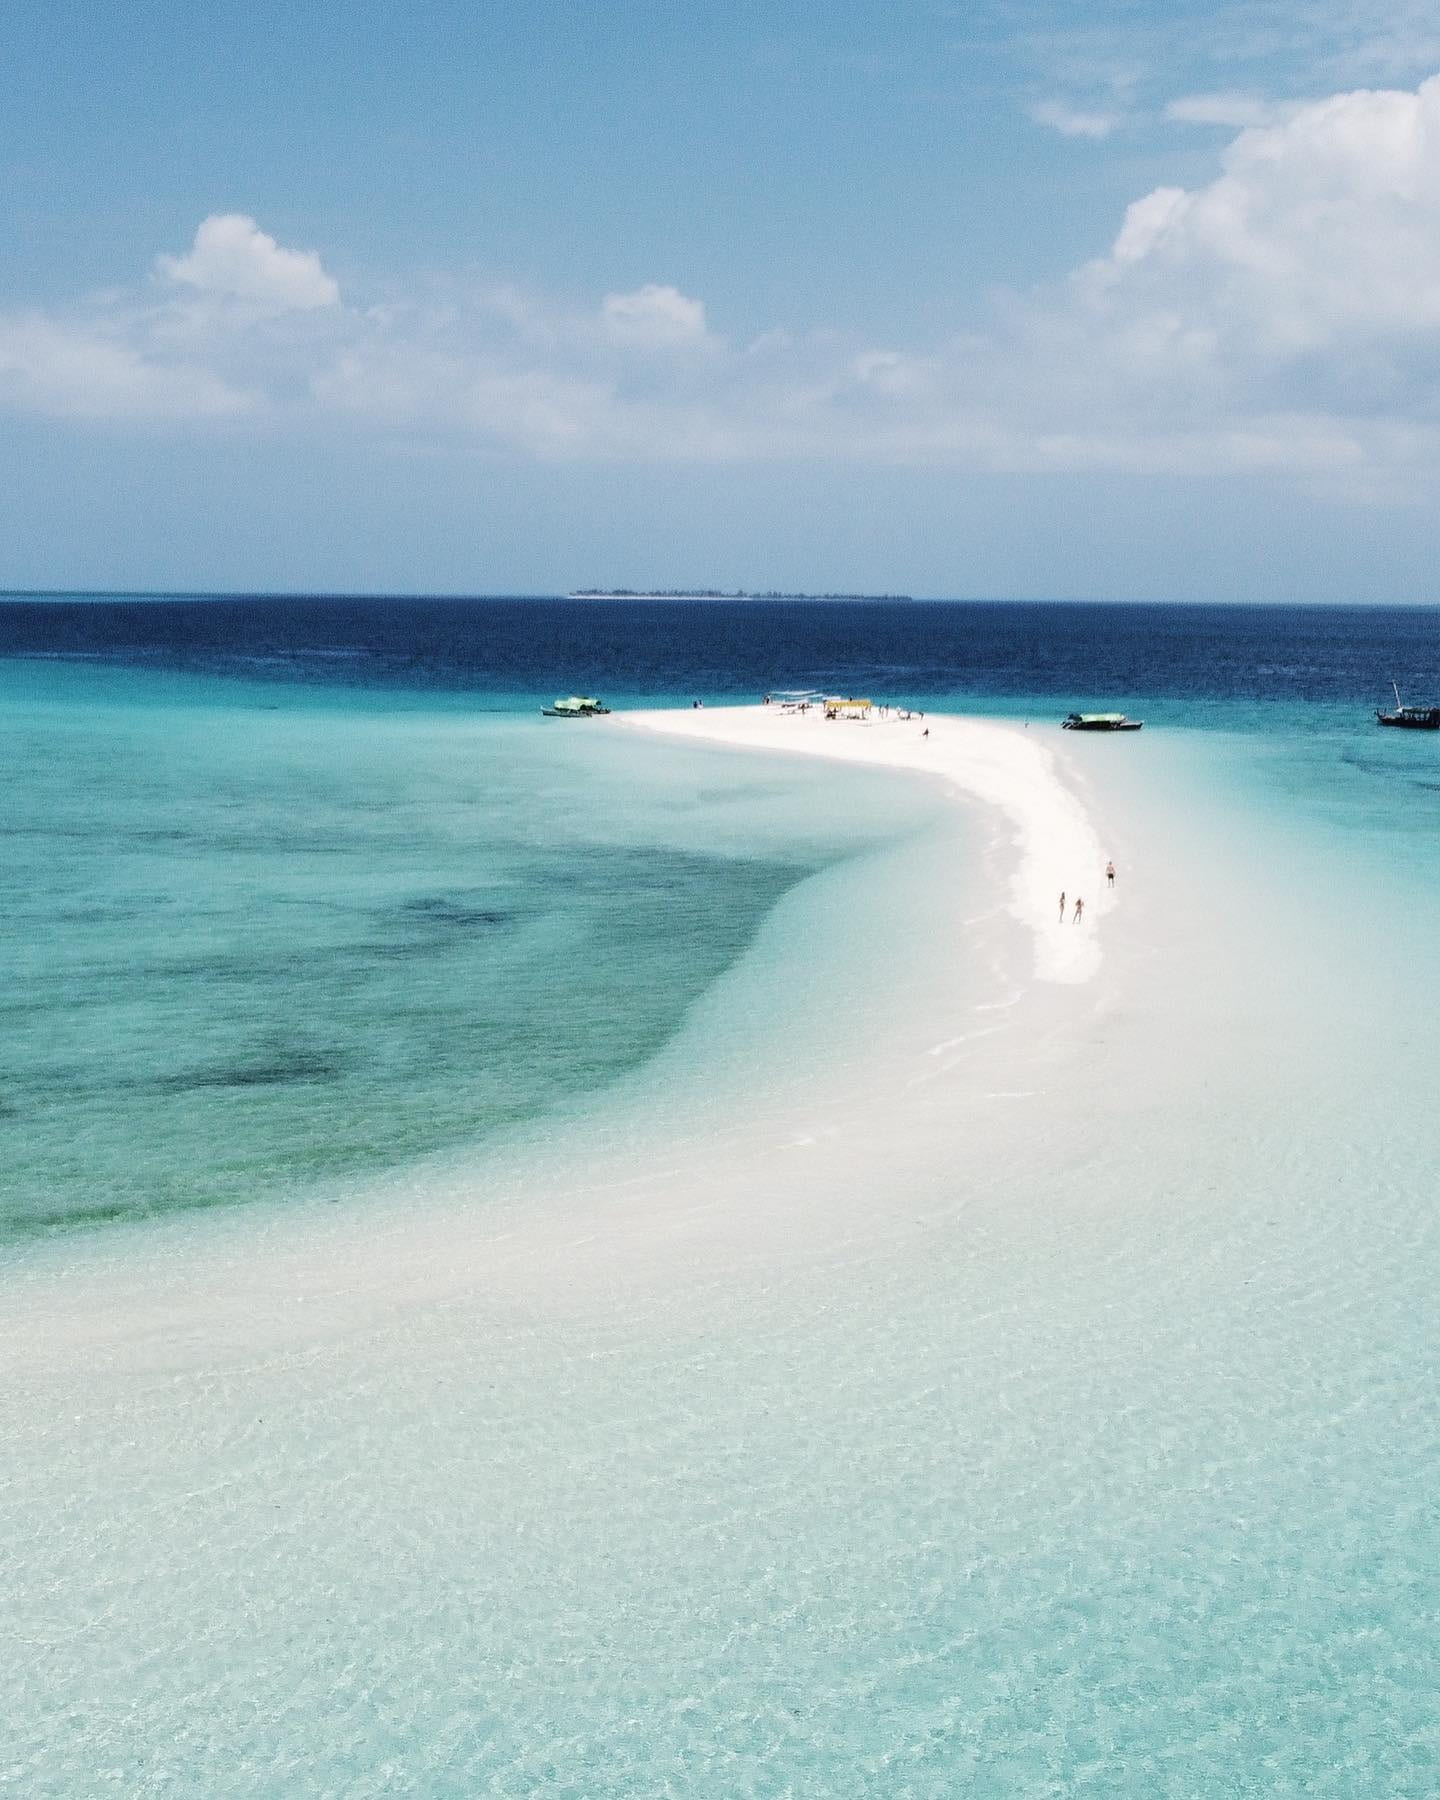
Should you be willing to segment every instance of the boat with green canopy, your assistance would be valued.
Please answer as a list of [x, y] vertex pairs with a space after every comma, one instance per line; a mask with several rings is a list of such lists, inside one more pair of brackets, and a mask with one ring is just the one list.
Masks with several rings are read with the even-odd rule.
[[557, 698], [552, 706], [542, 708], [542, 716], [568, 718], [604, 716], [611, 711], [597, 698], [574, 695], [568, 697]]

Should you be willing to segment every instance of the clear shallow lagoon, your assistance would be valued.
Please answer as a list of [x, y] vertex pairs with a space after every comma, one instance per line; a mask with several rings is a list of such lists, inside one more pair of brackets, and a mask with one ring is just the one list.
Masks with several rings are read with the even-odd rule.
[[144, 672], [8, 664], [0, 672], [7, 772], [0, 812], [7, 853], [0, 881], [0, 932], [8, 974], [0, 1064], [1, 1234], [289, 1193], [486, 1137], [602, 1087], [656, 1052], [697, 997], [743, 952], [764, 916], [795, 882], [918, 821], [926, 803], [880, 777], [772, 767], [701, 751], [662, 755], [615, 732], [582, 740], [534, 716], [395, 710], [373, 694], [255, 686]]
[[[1375, 730], [1368, 666], [1411, 654], [1418, 694], [1433, 616], [1282, 618], [1241, 679], [1197, 656], [1193, 705], [1153, 672], [1197, 622], [1137, 610], [1108, 628], [1090, 701], [1204, 724], [1069, 745], [1128, 887], [1093, 990], [1023, 995], [985, 899], [983, 824], [949, 830], [917, 788], [655, 744], [545, 737], [512, 691], [509, 717], [474, 721], [458, 692], [220, 690], [172, 669], [135, 716], [130, 668], [84, 671], [121, 685], [138, 755], [96, 817], [139, 791], [199, 822], [177, 864], [223, 922], [352, 882], [365, 922], [295, 937], [320, 960], [414, 933], [402, 900], [490, 887], [467, 861], [472, 828], [508, 872], [527, 817], [624, 855], [574, 924], [540, 909], [539, 947], [505, 966], [530, 983], [578, 945], [619, 1004], [641, 984], [623, 957], [648, 868], [699, 857], [707, 901], [672, 964], [660, 924], [645, 942], [654, 1035], [617, 1044], [595, 1087], [526, 1088], [533, 1111], [470, 1153], [461, 1127], [404, 1141], [449, 1154], [346, 1207], [236, 1206], [69, 1233], [14, 1249], [1, 1520], [19, 1684], [0, 1775], [23, 1793], [754, 1795], [1431, 1795], [1437, 1783], [1440, 1435], [1432, 1029], [1440, 994], [1431, 922], [1440, 857], [1440, 743]], [[240, 770], [266, 771], [254, 815], [294, 818], [286, 849], [217, 855], [216, 721], [237, 732], [266, 693], [283, 703]], [[450, 925], [409, 956], [430, 996], [485, 982], [487, 965]], [[293, 1120], [358, 1079], [351, 1066], [261, 1096]], [[68, 671], [10, 665], [36, 683], [83, 734], [96, 720]], [[466, 743], [491, 744], [502, 808], [467, 801]], [[393, 994], [379, 954], [358, 965], [356, 1006]], [[311, 987], [306, 1029], [333, 1025], [344, 983]], [[164, 709], [195, 715], [189, 789], [172, 770], [186, 735]], [[1032, 661], [1081, 655], [1079, 632], [1033, 641]], [[672, 663], [668, 699], [701, 687], [699, 660]], [[273, 1117], [211, 1118], [253, 1144]], [[322, 825], [356, 850], [312, 865]], [[962, 609], [946, 631], [986, 637]]]

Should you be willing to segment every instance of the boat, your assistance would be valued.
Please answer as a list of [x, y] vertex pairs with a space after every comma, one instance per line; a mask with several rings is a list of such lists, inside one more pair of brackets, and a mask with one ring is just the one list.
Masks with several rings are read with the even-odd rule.
[[552, 706], [542, 708], [542, 716], [568, 718], [606, 716], [611, 710], [595, 697], [573, 696], [557, 698]]
[[1392, 682], [1392, 690], [1395, 695], [1395, 708], [1389, 711], [1377, 709], [1375, 717], [1380, 725], [1417, 730], [1440, 730], [1440, 706], [1405, 705], [1401, 700], [1397, 684]]
[[1062, 722], [1062, 729], [1086, 731], [1135, 731], [1142, 728], [1143, 721], [1132, 720], [1122, 713], [1100, 713], [1086, 714], [1071, 712]]

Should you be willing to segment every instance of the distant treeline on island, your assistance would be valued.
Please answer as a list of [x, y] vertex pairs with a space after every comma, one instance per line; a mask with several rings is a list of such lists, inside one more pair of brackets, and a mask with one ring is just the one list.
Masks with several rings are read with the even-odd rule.
[[654, 598], [740, 600], [818, 600], [911, 601], [913, 596], [902, 594], [819, 592], [724, 590], [709, 588], [696, 588], [633, 590], [625, 588], [605, 590], [591, 588], [576, 590], [566, 597], [574, 599], [607, 599]]

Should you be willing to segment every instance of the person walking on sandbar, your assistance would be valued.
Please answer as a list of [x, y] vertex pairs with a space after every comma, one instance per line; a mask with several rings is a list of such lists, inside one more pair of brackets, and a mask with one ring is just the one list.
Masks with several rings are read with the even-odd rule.
[[1066, 910], [1066, 893], [1062, 890], [1059, 895], [1059, 917], [1060, 923], [1064, 921]]
[[1107, 863], [1105, 872], [1107, 880], [1107, 885], [1112, 888], [1115, 884], [1116, 870], [1113, 860]]
[[1081, 922], [1085, 904], [1082, 897], [1077, 896], [1075, 900], [1072, 918], [1072, 923], [1077, 923]]

